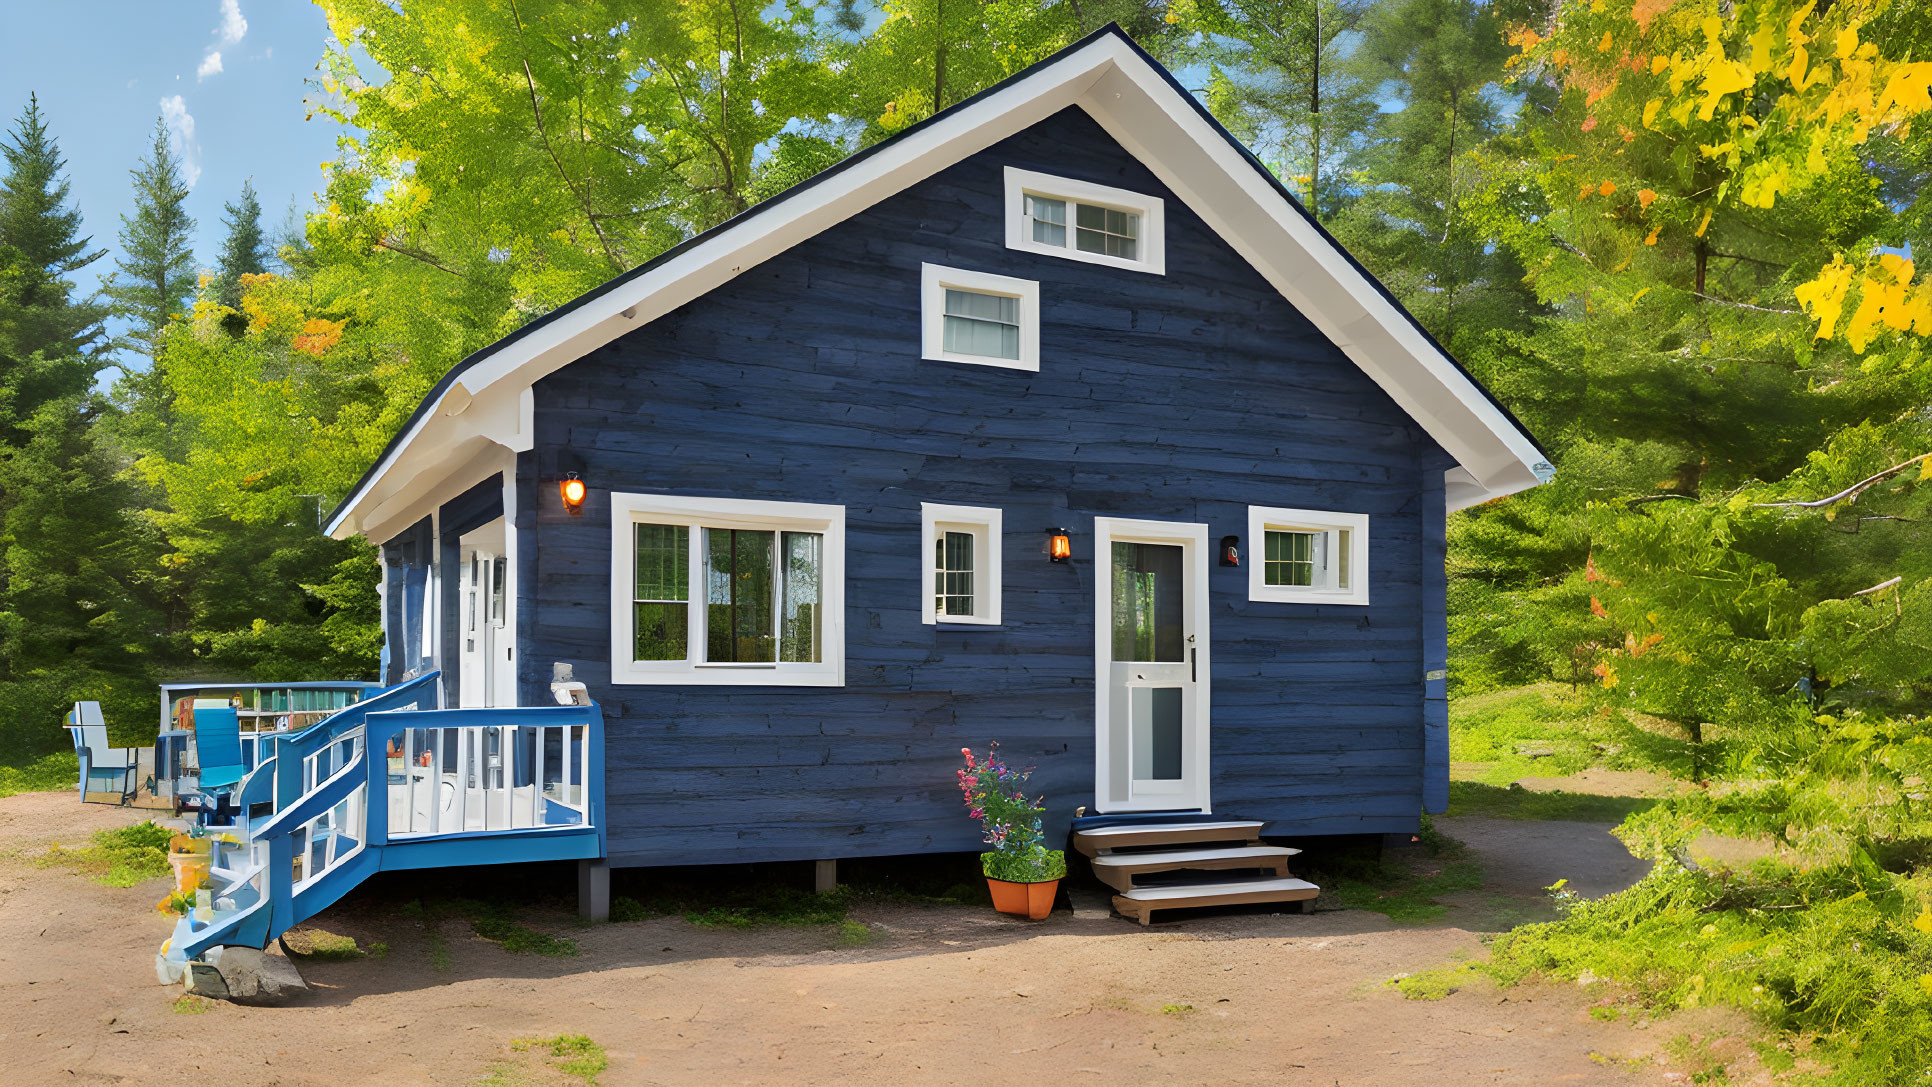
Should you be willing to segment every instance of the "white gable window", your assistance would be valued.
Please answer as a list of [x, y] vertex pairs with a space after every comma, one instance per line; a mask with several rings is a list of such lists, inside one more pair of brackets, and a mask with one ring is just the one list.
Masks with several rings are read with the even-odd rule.
[[988, 365], [1034, 371], [1039, 370], [1039, 294], [1037, 282], [928, 264], [922, 266], [922, 354], [928, 360]]
[[1158, 197], [1009, 167], [1005, 169], [1006, 237], [1009, 248], [1164, 275], [1164, 202]]
[[1282, 508], [1249, 507], [1249, 596], [1255, 601], [1368, 605], [1368, 515]]
[[1001, 620], [1001, 535], [1002, 513], [1001, 509], [922, 503], [922, 548], [926, 572], [923, 599], [923, 619], [926, 624], [948, 623], [998, 625]]
[[834, 505], [612, 493], [612, 678], [615, 683], [843, 686], [843, 657], [844, 507]]

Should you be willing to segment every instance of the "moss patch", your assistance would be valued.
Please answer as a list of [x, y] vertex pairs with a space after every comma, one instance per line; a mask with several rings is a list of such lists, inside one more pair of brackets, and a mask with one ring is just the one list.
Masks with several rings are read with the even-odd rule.
[[[328, 962], [351, 961], [362, 958], [364, 954], [353, 937], [333, 933], [317, 928], [305, 928], [288, 931], [282, 939], [289, 952], [306, 961]], [[374, 946], [382, 946], [386, 954], [386, 945], [372, 945], [370, 954], [374, 954]]]

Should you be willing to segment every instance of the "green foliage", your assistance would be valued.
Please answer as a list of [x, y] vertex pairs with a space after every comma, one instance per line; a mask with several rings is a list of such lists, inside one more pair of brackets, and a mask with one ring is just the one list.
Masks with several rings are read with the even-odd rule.
[[1034, 845], [1018, 851], [997, 851], [981, 853], [982, 872], [990, 878], [1019, 883], [1042, 882], [1064, 878], [1066, 871], [1064, 852]]
[[170, 1007], [175, 1014], [184, 1015], [197, 1015], [205, 1013], [214, 1007], [215, 1002], [211, 999], [191, 994], [182, 994], [173, 1001]]
[[0, 766], [0, 798], [24, 792], [51, 791], [75, 788], [79, 770], [78, 756], [70, 750], [47, 755], [18, 766]]
[[1634, 812], [1647, 810], [1659, 802], [1652, 799], [1567, 792], [1560, 790], [1545, 791], [1487, 784], [1480, 782], [1451, 780], [1447, 815], [1537, 820], [1560, 820], [1594, 822], [1619, 822]]

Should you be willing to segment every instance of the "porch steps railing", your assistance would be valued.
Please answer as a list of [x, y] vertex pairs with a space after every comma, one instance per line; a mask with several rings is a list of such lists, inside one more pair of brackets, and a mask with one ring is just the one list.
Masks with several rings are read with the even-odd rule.
[[602, 713], [593, 705], [490, 709], [436, 709], [439, 675], [432, 673], [359, 702], [300, 732], [263, 738], [254, 769], [228, 793], [236, 814], [229, 825], [208, 827], [213, 838], [210, 903], [179, 920], [163, 959], [180, 964], [221, 945], [265, 947], [289, 928], [328, 907], [376, 871], [603, 857]]

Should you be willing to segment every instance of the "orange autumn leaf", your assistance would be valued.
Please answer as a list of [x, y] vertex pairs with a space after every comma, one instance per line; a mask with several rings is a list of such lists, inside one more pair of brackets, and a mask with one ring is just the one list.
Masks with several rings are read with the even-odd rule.
[[1599, 124], [1598, 118], [1593, 116], [1586, 119], [1581, 126], [1581, 131], [1586, 132], [1593, 131]]
[[1617, 187], [1615, 183], [1605, 179], [1598, 188], [1599, 195], [1608, 196], [1613, 194], [1617, 191]]
[[1635, 0], [1631, 13], [1631, 17], [1641, 31], [1647, 31], [1650, 24], [1657, 16], [1670, 8], [1676, 0]]
[[1597, 48], [1599, 52], [1608, 52], [1613, 46], [1613, 38], [1611, 32], [1606, 30], [1603, 34], [1598, 44]]
[[327, 353], [340, 339], [347, 321], [331, 321], [321, 318], [314, 318], [307, 322], [300, 333], [295, 336], [292, 345], [293, 350], [319, 357]]
[[1600, 618], [1608, 618], [1607, 612], [1601, 604], [1598, 598], [1592, 596], [1590, 600], [1590, 609], [1593, 616]]
[[1660, 235], [1662, 226], [1658, 224], [1646, 237], [1643, 243], [1647, 246], [1655, 246]]
[[1652, 189], [1644, 188], [1637, 193], [1638, 199], [1641, 207], [1646, 210], [1654, 203], [1657, 198], [1657, 194]]

